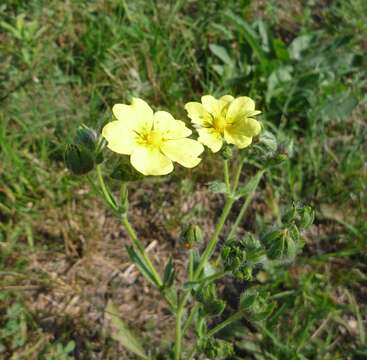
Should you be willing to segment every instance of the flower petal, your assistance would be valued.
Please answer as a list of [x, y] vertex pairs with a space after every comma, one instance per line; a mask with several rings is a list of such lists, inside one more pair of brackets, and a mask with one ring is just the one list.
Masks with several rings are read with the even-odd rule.
[[153, 122], [153, 111], [150, 107], [144, 100], [137, 98], [132, 98], [132, 105], [120, 104], [115, 104], [112, 109], [114, 116], [120, 121], [124, 122], [125, 126], [139, 132], [140, 129], [151, 129]]
[[204, 151], [203, 145], [197, 141], [192, 139], [185, 139], [181, 139], [165, 141], [161, 146], [161, 149], [164, 154], [173, 161], [177, 162], [181, 165], [185, 167], [190, 168], [197, 166], [201, 160], [198, 156]]
[[201, 101], [206, 111], [207, 111], [210, 113], [215, 114], [218, 110], [218, 100], [212, 96], [210, 95], [205, 95], [201, 97]]
[[134, 98], [133, 97], [131, 106], [133, 110], [136, 114], [137, 122], [135, 126], [134, 124], [134, 129], [138, 131], [142, 128], [147, 129], [151, 129], [153, 125], [153, 111], [149, 105], [143, 100], [139, 98]]
[[140, 172], [145, 175], [155, 175], [153, 176], [165, 175], [173, 171], [173, 165], [171, 160], [160, 152], [158, 148], [146, 146], [136, 146], [130, 158], [131, 163], [134, 168]]
[[117, 120], [125, 123], [127, 127], [131, 127], [136, 120], [137, 119], [137, 115], [136, 113], [130, 105], [122, 104], [115, 104], [112, 109], [112, 111]]
[[234, 99], [235, 98], [231, 95], [226, 95], [222, 96], [219, 100], [224, 101], [228, 103], [229, 101], [229, 103], [233, 101]]
[[127, 155], [131, 154], [133, 149], [136, 145], [135, 138], [136, 140], [136, 135], [130, 128], [126, 126], [126, 122], [118, 120], [110, 122], [103, 127], [102, 131], [102, 135], [107, 141], [107, 147], [113, 151], [120, 154], [127, 154]]
[[238, 97], [230, 103], [227, 113], [226, 118], [227, 122], [232, 123], [244, 117], [247, 117], [254, 113], [255, 109], [255, 103], [251, 98], [247, 97]]
[[179, 120], [174, 119], [174, 117], [169, 113], [165, 111], [159, 111], [154, 114], [154, 130], [159, 131], [164, 139], [177, 139], [184, 138], [191, 135], [192, 131], [188, 128], [186, 126], [184, 122]]
[[249, 137], [257, 136], [261, 131], [261, 127], [260, 123], [256, 120], [251, 118], [243, 118], [245, 119], [236, 122], [230, 126], [227, 127], [227, 130], [232, 133], [236, 133]]
[[243, 135], [236, 133], [232, 133], [230, 132], [226, 129], [224, 132], [224, 137], [227, 143], [236, 145], [238, 148], [242, 149], [248, 146], [252, 143], [252, 137], [247, 137]]
[[227, 142], [231, 144], [234, 144], [240, 148], [243, 148], [251, 144], [253, 136], [257, 136], [261, 130], [261, 126], [259, 122], [254, 119], [250, 118], [245, 118], [247, 119], [237, 121], [232, 125], [227, 127], [224, 132], [224, 137]]
[[198, 129], [199, 136], [198, 141], [210, 148], [212, 152], [218, 152], [221, 148], [223, 143], [222, 138], [219, 132], [218, 132], [213, 129], [205, 128], [200, 128], [202, 129]]
[[212, 125], [213, 120], [212, 116], [208, 112], [201, 103], [197, 102], [190, 102], [185, 105], [185, 108], [188, 114], [188, 116], [192, 121], [195, 124], [200, 125], [206, 127], [210, 127], [208, 126]]

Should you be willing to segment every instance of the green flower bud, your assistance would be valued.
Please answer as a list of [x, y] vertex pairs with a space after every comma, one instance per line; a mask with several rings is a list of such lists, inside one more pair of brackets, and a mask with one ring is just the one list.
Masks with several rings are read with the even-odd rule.
[[196, 244], [202, 242], [203, 238], [202, 232], [199, 226], [198, 225], [190, 224], [183, 232], [181, 237], [183, 245], [185, 248], [190, 249]]
[[263, 262], [265, 258], [263, 249], [260, 242], [252, 236], [250, 235], [240, 241], [234, 240], [228, 241], [223, 247], [221, 254], [223, 265], [227, 271], [231, 271], [234, 277], [243, 280], [251, 280], [253, 271], [257, 266]]
[[83, 124], [77, 130], [77, 132], [75, 138], [75, 143], [80, 146], [88, 149], [93, 152], [96, 148], [98, 140], [98, 138], [97, 134], [95, 130], [90, 128]]
[[204, 337], [199, 340], [198, 347], [200, 353], [204, 354], [209, 359], [213, 359], [217, 360], [226, 358], [232, 356], [234, 353], [233, 345], [229, 342], [211, 337]]
[[217, 316], [221, 314], [224, 310], [226, 305], [225, 301], [222, 300], [218, 297], [215, 284], [211, 283], [201, 287], [195, 292], [195, 296], [198, 301], [202, 304], [202, 309], [206, 315]]
[[313, 209], [309, 206], [304, 206], [299, 212], [299, 214], [300, 218], [298, 222], [298, 226], [302, 229], [306, 229], [311, 226], [314, 221], [315, 215], [315, 213]]
[[297, 210], [295, 205], [294, 204], [291, 208], [286, 211], [282, 218], [282, 222], [286, 224], [288, 224], [292, 222], [295, 218], [297, 214]]
[[278, 143], [277, 145], [277, 140], [274, 134], [268, 131], [263, 131], [260, 136], [260, 143], [265, 146], [268, 150], [268, 152], [274, 153], [277, 149]]
[[283, 230], [279, 230], [277, 229], [266, 234], [262, 239], [262, 241], [266, 249], [267, 255], [270, 259], [274, 259], [281, 258], [285, 256], [286, 248], [286, 232]]
[[93, 170], [95, 164], [94, 161], [93, 156], [88, 150], [83, 147], [80, 147], [74, 144], [69, 144], [65, 151], [64, 157], [65, 163], [67, 167], [73, 174], [78, 175], [82, 175], [86, 174], [92, 170]]
[[225, 145], [222, 149], [220, 153], [221, 155], [224, 160], [230, 160], [232, 158], [233, 154], [232, 148], [229, 144]]
[[276, 156], [267, 160], [265, 164], [265, 167], [269, 168], [277, 166], [281, 164], [288, 159], [288, 156], [285, 154], [277, 154]]

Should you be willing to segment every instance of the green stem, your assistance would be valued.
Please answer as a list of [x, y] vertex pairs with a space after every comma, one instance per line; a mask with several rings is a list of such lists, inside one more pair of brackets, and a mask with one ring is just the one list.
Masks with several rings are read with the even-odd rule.
[[224, 178], [226, 186], [227, 192], [230, 193], [231, 191], [231, 187], [229, 177], [229, 171], [228, 160], [224, 160]]
[[108, 189], [104, 181], [104, 180], [101, 169], [101, 165], [97, 165], [96, 170], [97, 174], [97, 178], [104, 198], [111, 208], [116, 211], [117, 209], [116, 203], [114, 199], [112, 198], [111, 194]]
[[224, 321], [220, 323], [213, 328], [209, 331], [208, 332], [208, 336], [212, 336], [233, 322], [240, 319], [243, 315], [244, 314], [240, 311], [238, 311], [233, 314]]
[[228, 197], [225, 204], [221, 215], [216, 226], [212, 237], [202, 255], [199, 263], [197, 267], [194, 275], [194, 279], [197, 279], [204, 267], [206, 262], [209, 260], [213, 253], [218, 242], [220, 233], [229, 214], [233, 204], [235, 200], [231, 197]]
[[242, 221], [247, 209], [253, 198], [255, 194], [258, 185], [264, 173], [265, 172], [261, 169], [257, 175], [258, 179], [256, 184], [252, 190], [248, 195], [245, 201], [242, 206], [240, 211], [233, 225], [232, 226], [231, 230], [227, 237], [227, 240], [231, 239], [235, 234], [239, 225]]
[[189, 250], [189, 264], [188, 275], [189, 281], [191, 281], [193, 280], [194, 270], [194, 254], [193, 250]]
[[233, 185], [233, 189], [237, 189], [239, 183], [240, 177], [242, 170], [244, 162], [244, 160], [243, 156], [240, 156], [238, 162], [239, 160], [239, 163], [236, 172]]
[[[157, 285], [160, 289], [163, 284], [161, 279], [157, 271], [152, 263], [146, 254], [144, 246], [139, 240], [135, 231], [129, 221], [125, 212], [121, 217], [121, 221], [127, 232], [133, 244], [139, 252], [145, 263], [153, 275], [155, 279]], [[101, 165], [97, 165], [97, 176], [100, 187], [102, 191], [102, 194], [105, 200], [108, 204], [115, 212], [119, 212], [119, 208], [116, 204], [116, 201], [112, 196], [104, 180], [101, 169]], [[126, 184], [123, 184], [121, 190], [121, 194], [126, 193]]]
[[131, 225], [126, 215], [123, 215], [121, 218], [122, 223], [124, 226], [130, 238], [134, 245], [139, 251], [144, 261], [149, 268], [149, 269], [152, 273], [155, 279], [158, 286], [161, 287], [163, 284], [161, 279], [157, 271], [147, 255], [146, 254], [144, 246], [140, 241], [137, 236], [135, 231]]
[[[205, 264], [211, 257], [214, 251], [219, 238], [220, 233], [229, 214], [235, 199], [234, 195], [237, 189], [243, 165], [243, 158], [241, 155], [239, 162], [236, 172], [232, 190], [230, 194], [227, 198], [221, 215], [219, 219], [212, 237], [202, 255], [197, 268], [194, 275], [195, 280], [199, 276]], [[224, 177], [226, 178], [228, 171], [228, 165], [227, 161], [224, 161]]]
[[200, 306], [199, 304], [195, 304], [193, 308], [191, 310], [189, 316], [185, 322], [182, 331], [182, 336], [184, 336], [187, 332], [191, 324], [194, 317]]
[[181, 359], [181, 355], [182, 337], [183, 336], [182, 329], [182, 318], [185, 306], [186, 303], [190, 295], [190, 291], [185, 291], [187, 292], [184, 292], [182, 297], [178, 304], [177, 308], [176, 317], [176, 327], [175, 348], [175, 355], [174, 359], [176, 360], [180, 360]]

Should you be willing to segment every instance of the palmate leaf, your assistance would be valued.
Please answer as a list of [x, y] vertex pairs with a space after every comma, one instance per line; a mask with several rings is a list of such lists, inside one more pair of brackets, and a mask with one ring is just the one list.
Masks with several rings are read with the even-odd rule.
[[106, 307], [105, 312], [105, 317], [109, 322], [108, 330], [112, 338], [120, 343], [124, 347], [138, 356], [143, 359], [149, 359], [144, 350], [138, 338], [131, 331], [125, 323], [119, 316], [118, 312], [114, 304], [109, 300]]

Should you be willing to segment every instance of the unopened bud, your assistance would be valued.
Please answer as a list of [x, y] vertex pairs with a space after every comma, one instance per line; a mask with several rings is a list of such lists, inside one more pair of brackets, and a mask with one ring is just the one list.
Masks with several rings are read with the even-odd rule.
[[94, 162], [93, 155], [86, 149], [73, 144], [69, 144], [66, 149], [64, 157], [65, 159], [65, 163], [67, 167], [73, 174], [78, 175], [83, 175], [87, 173], [92, 170], [93, 170], [94, 166]]
[[222, 149], [220, 155], [221, 153], [222, 158], [225, 160], [229, 160], [231, 159], [233, 154], [232, 147], [229, 145], [225, 145]]
[[85, 125], [81, 125], [77, 130], [77, 132], [75, 138], [75, 143], [78, 145], [83, 146], [92, 151], [94, 151], [96, 147], [98, 141], [98, 137], [96, 132], [95, 130], [90, 128]]
[[202, 232], [199, 226], [197, 225], [190, 224], [183, 233], [182, 235], [182, 239], [184, 247], [189, 249], [193, 247], [196, 244], [202, 241], [203, 237]]

